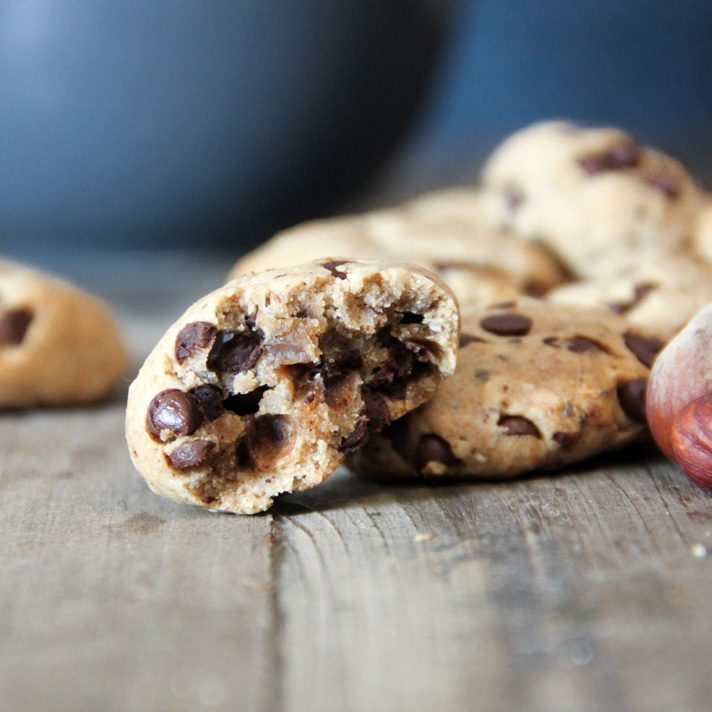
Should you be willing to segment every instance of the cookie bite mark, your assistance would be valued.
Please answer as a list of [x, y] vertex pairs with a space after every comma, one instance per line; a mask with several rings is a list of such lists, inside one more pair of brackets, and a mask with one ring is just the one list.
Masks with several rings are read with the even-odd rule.
[[34, 316], [32, 310], [25, 308], [17, 308], [15, 309], [10, 309], [0, 312], [0, 346], [15, 346], [21, 344], [24, 338], [28, 328]]
[[541, 433], [534, 423], [528, 419], [521, 416], [516, 416], [504, 415], [500, 417], [497, 425], [505, 429], [505, 435], [510, 436], [532, 436], [541, 439]]
[[[192, 504], [241, 513], [264, 511], [281, 492], [307, 489], [321, 482], [348, 456], [361, 450], [372, 436], [431, 396], [440, 380], [454, 371], [459, 326], [456, 300], [434, 275], [399, 265], [349, 260], [348, 279], [332, 278], [320, 262], [272, 272], [252, 274], [230, 282], [196, 304], [156, 347], [130, 391], [129, 414], [135, 402], [142, 403], [145, 422], [143, 437], [149, 435], [152, 450], [137, 437], [127, 414], [127, 435], [132, 456], [154, 491]], [[157, 383], [177, 383], [185, 385], [151, 394]], [[257, 314], [250, 323], [243, 315]]]
[[145, 426], [147, 431], [153, 439], [158, 440], [164, 439], [164, 431], [168, 432], [168, 437], [192, 435], [200, 426], [203, 419], [197, 400], [190, 394], [177, 389], [167, 389], [159, 393], [151, 400], [146, 415]]
[[617, 396], [622, 409], [629, 418], [639, 423], [645, 424], [647, 421], [645, 410], [645, 398], [648, 379], [644, 377], [635, 379], [619, 384], [617, 388]]
[[603, 172], [635, 167], [640, 163], [641, 157], [641, 152], [639, 147], [633, 142], [629, 140], [621, 142], [606, 152], [586, 155], [578, 158], [578, 164], [588, 175], [596, 175]]
[[491, 333], [501, 336], [522, 336], [528, 334], [532, 327], [533, 323], [531, 318], [525, 315], [516, 313], [506, 313], [486, 316], [480, 322], [481, 328]]
[[624, 335], [624, 342], [626, 346], [636, 357], [641, 363], [650, 369], [657, 355], [665, 344], [659, 339], [655, 337], [648, 337], [632, 331], [627, 331]]
[[212, 324], [205, 322], [194, 322], [185, 326], [178, 334], [176, 338], [174, 351], [176, 359], [180, 364], [184, 363], [190, 357], [208, 348], [212, 343], [217, 333], [217, 328]]

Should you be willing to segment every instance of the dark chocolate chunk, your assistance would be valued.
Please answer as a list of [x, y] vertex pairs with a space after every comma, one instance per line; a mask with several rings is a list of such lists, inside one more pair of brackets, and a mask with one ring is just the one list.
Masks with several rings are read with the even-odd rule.
[[205, 322], [194, 322], [188, 324], [178, 333], [175, 343], [175, 355], [178, 362], [182, 363], [188, 358], [199, 351], [208, 348], [214, 339], [218, 329], [212, 324]]
[[178, 470], [183, 470], [199, 466], [205, 462], [215, 449], [215, 443], [209, 440], [200, 439], [196, 439], [178, 446], [169, 453], [166, 454], [166, 458], [172, 468]]
[[537, 427], [529, 420], [521, 416], [507, 416], [500, 417], [497, 425], [506, 429], [506, 435], [511, 436], [529, 435], [541, 439], [541, 435]]
[[659, 351], [663, 348], [664, 344], [661, 340], [655, 337], [647, 337], [632, 331], [629, 331], [624, 334], [624, 342], [627, 347], [637, 358], [641, 363], [650, 369]]
[[321, 263], [321, 266], [330, 272], [335, 277], [339, 279], [346, 279], [347, 275], [343, 272], [337, 270], [338, 267], [345, 264], [348, 264], [348, 261], [344, 260], [340, 261], [331, 260]]
[[660, 172], [647, 177], [645, 182], [665, 195], [670, 198], [674, 198], [678, 196], [680, 192], [680, 188], [679, 181], [673, 177]]
[[409, 384], [417, 380], [427, 367], [423, 362], [419, 361], [416, 354], [403, 343], [393, 340], [389, 346], [386, 360], [372, 375], [369, 382], [371, 389], [396, 399], [402, 399]]
[[208, 368], [214, 371], [221, 371], [233, 373], [243, 372], [253, 367], [263, 351], [261, 334], [257, 331], [218, 331], [207, 359]]
[[415, 450], [413, 463], [418, 472], [423, 472], [429, 462], [434, 462], [449, 466], [455, 465], [459, 460], [453, 454], [450, 444], [444, 439], [438, 435], [434, 434], [425, 434], [420, 437]]
[[161, 392], [154, 397], [148, 407], [146, 419], [146, 429], [154, 438], [159, 438], [162, 430], [166, 429], [178, 436], [193, 434], [201, 425], [203, 417], [195, 397], [178, 389], [168, 389]]
[[626, 382], [618, 385], [617, 390], [618, 399], [622, 409], [631, 419], [637, 422], [645, 424], [647, 422], [645, 410], [645, 398], [648, 379], [643, 377]]
[[319, 347], [322, 353], [320, 368], [324, 375], [325, 380], [331, 379], [347, 372], [360, 368], [362, 361], [360, 353], [353, 345], [349, 338], [335, 329], [331, 329], [324, 332], [319, 338]]
[[0, 345], [19, 345], [23, 340], [28, 327], [33, 318], [33, 313], [30, 309], [24, 308], [19, 308], [15, 309], [10, 309], [0, 313]]
[[235, 394], [228, 397], [221, 403], [224, 409], [232, 412], [240, 416], [250, 415], [258, 412], [261, 399], [265, 391], [268, 390], [268, 386], [264, 385], [244, 394]]
[[487, 316], [480, 321], [480, 326], [487, 331], [502, 336], [519, 336], [528, 334], [532, 326], [532, 320], [527, 316], [516, 313], [507, 313]]
[[411, 312], [403, 312], [399, 323], [404, 324], [419, 324], [423, 323], [424, 315]]
[[362, 387], [361, 394], [364, 405], [352, 432], [342, 440], [339, 446], [339, 450], [348, 454], [355, 453], [366, 445], [371, 434], [379, 432], [390, 424], [390, 413], [384, 398], [380, 395], [373, 393], [368, 387]]
[[352, 432], [342, 440], [338, 447], [339, 451], [348, 454], [352, 454], [358, 451], [367, 443], [368, 437], [368, 421], [366, 415], [361, 415], [357, 420]]
[[558, 445], [564, 449], [569, 449], [580, 439], [581, 433], [577, 431], [573, 432], [558, 431], [552, 434], [552, 438]]
[[202, 385], [194, 388], [188, 391], [196, 400], [201, 411], [207, 421], [214, 421], [224, 412], [222, 391], [217, 387], [210, 385]]
[[547, 286], [539, 282], [533, 280], [528, 282], [524, 286], [524, 293], [534, 298], [542, 298], [546, 294], [548, 290]]
[[288, 423], [288, 418], [280, 415], [265, 415], [256, 419], [254, 428], [253, 439], [253, 443], [255, 447], [268, 447], [281, 446], [289, 440], [291, 430]]
[[471, 343], [486, 343], [483, 339], [466, 333], [461, 333], [459, 340], [459, 348], [461, 349], [465, 347]]
[[608, 353], [608, 351], [603, 345], [596, 341], [587, 337], [577, 336], [568, 340], [567, 345], [568, 350], [574, 353], [595, 352], [601, 352]]

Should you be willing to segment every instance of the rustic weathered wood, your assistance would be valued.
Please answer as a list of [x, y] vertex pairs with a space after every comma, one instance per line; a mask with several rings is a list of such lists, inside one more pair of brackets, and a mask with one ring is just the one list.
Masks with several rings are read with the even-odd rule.
[[[701, 712], [710, 708], [712, 688], [712, 501], [648, 446], [582, 464], [557, 477], [543, 476], [510, 483], [381, 486], [340, 471], [314, 491], [284, 497], [269, 514], [250, 518], [212, 514], [175, 505], [152, 495], [130, 465], [123, 438], [123, 403], [122, 397], [96, 408], [0, 414], [0, 711], [264, 710], [268, 712], [477, 710]], [[171, 320], [225, 270], [217, 260], [209, 269], [173, 257], [148, 283], [145, 261], [140, 273], [103, 266], [105, 293], [114, 300], [137, 358], [143, 355]]]

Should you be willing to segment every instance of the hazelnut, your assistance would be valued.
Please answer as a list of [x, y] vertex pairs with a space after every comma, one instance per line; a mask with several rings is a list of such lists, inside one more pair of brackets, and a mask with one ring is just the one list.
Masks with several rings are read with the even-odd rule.
[[707, 488], [712, 488], [712, 303], [701, 310], [678, 335], [674, 337], [658, 356], [653, 366], [646, 393], [646, 413], [651, 432], [663, 452], [680, 466], [687, 476], [698, 485]]

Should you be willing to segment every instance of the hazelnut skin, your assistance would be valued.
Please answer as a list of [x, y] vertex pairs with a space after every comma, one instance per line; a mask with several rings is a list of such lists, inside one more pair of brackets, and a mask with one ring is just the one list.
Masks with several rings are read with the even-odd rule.
[[677, 463], [691, 480], [701, 487], [712, 488], [712, 303], [701, 310], [668, 344], [658, 356], [653, 366], [646, 392], [646, 412], [649, 425], [653, 436], [665, 455]]

